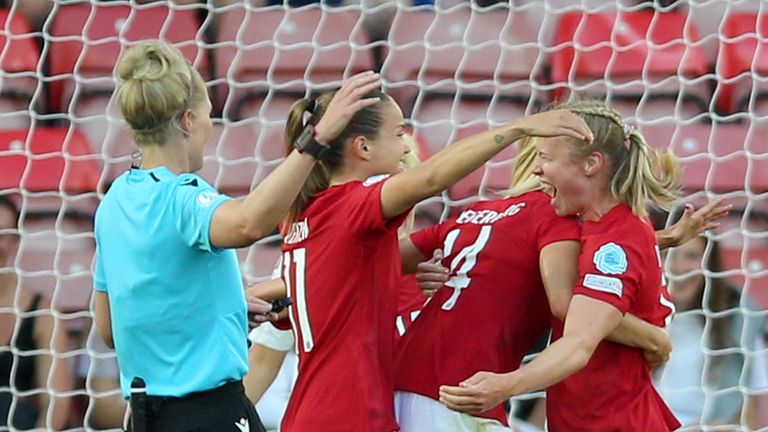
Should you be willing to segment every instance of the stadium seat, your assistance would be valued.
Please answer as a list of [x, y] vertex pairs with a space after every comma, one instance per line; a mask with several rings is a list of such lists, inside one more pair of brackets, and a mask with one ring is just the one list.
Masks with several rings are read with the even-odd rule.
[[431, 94], [418, 98], [411, 114], [411, 122], [415, 132], [426, 144], [430, 154], [433, 154], [456, 140], [455, 136], [458, 129], [474, 126], [481, 126], [486, 129], [506, 123], [525, 115], [526, 109], [522, 105], [488, 97], [478, 97], [468, 98], [453, 94]]
[[[455, 95], [432, 95], [418, 99], [411, 118], [415, 134], [427, 149], [427, 154], [431, 155], [462, 138], [485, 131], [493, 127], [520, 117], [525, 114], [524, 108], [517, 104], [497, 103], [480, 98], [461, 101], [457, 100]], [[472, 173], [450, 188], [448, 196], [451, 201], [460, 201], [452, 207], [461, 207], [478, 199], [493, 197], [493, 191], [509, 188], [512, 163], [517, 153], [516, 145], [512, 145], [493, 158], [483, 167]]]
[[246, 194], [282, 161], [284, 155], [282, 145], [283, 139], [281, 133], [270, 136], [264, 134], [259, 135], [257, 121], [245, 121], [223, 125], [214, 124], [214, 131], [205, 153], [203, 167], [199, 174], [220, 191], [235, 196]]
[[[293, 9], [277, 7], [252, 9], [243, 4], [222, 11], [220, 18], [219, 33], [213, 46], [216, 63], [216, 77], [227, 81], [226, 94], [220, 95], [224, 118], [230, 120], [242, 120], [249, 110], [248, 104], [264, 105], [263, 100], [274, 101], [287, 95], [290, 100], [321, 89], [340, 85], [342, 79], [355, 73], [373, 68], [372, 55], [367, 46], [368, 37], [361, 25], [362, 21], [359, 11], [346, 8], [332, 9], [322, 8], [317, 5]], [[273, 109], [268, 102], [262, 112]]]
[[50, 298], [54, 309], [61, 312], [88, 311], [93, 286], [92, 277], [92, 264], [95, 248], [91, 221], [67, 217], [60, 213], [58, 217], [24, 217], [21, 227], [21, 241], [19, 250], [21, 275], [26, 286]]
[[[728, 15], [723, 23], [716, 68], [718, 77], [717, 104], [719, 111], [728, 114], [747, 110], [751, 102], [757, 105], [758, 100], [768, 101], [768, 88], [763, 79], [754, 79], [753, 73], [763, 77], [768, 76], [768, 43], [764, 40], [768, 34], [768, 16], [764, 15], [760, 17], [756, 12], [739, 12]], [[760, 115], [768, 114], [768, 109], [764, 109]]]
[[705, 75], [708, 69], [703, 47], [696, 44], [699, 38], [695, 27], [682, 12], [672, 11], [658, 12], [642, 10], [631, 12], [612, 11], [591, 13], [567, 12], [560, 17], [555, 29], [554, 47], [551, 59], [551, 81], [556, 86], [555, 99], [564, 99], [569, 94], [607, 96], [613, 105], [626, 104], [638, 107], [637, 118], [642, 121], [669, 116], [669, 106], [655, 107], [657, 101], [672, 100], [676, 116], [689, 118], [708, 111], [709, 90]]
[[754, 193], [768, 192], [768, 171], [763, 168], [768, 160], [768, 142], [762, 129], [750, 126], [746, 123], [715, 123], [711, 125], [699, 123], [679, 124], [644, 125], [639, 128], [651, 146], [664, 150], [669, 149], [677, 156], [683, 169], [682, 184], [690, 192], [704, 190], [721, 193], [736, 191], [750, 191]]
[[23, 128], [30, 126], [30, 111], [37, 109], [43, 100], [42, 86], [36, 75], [40, 56], [38, 46], [29, 26], [23, 14], [17, 10], [0, 9], [0, 22], [2, 26], [0, 33], [0, 69], [5, 73], [0, 83], [0, 128], [4, 129]]
[[[516, 145], [511, 145], [494, 157], [490, 161], [461, 180], [448, 190], [449, 206], [459, 208], [483, 198], [493, 198], [495, 191], [508, 189], [510, 184], [511, 170], [517, 151]], [[483, 123], [458, 128], [452, 133], [450, 143], [453, 143], [463, 138], [488, 130], [488, 125]], [[419, 134], [423, 136], [423, 131]]]
[[[111, 101], [115, 84], [115, 67], [120, 54], [127, 47], [148, 39], [163, 39], [176, 45], [205, 77], [208, 63], [207, 52], [201, 49], [202, 44], [199, 33], [200, 22], [195, 8], [169, 7], [165, 2], [157, 2], [142, 6], [132, 6], [122, 3], [101, 2], [69, 4], [57, 7], [50, 30], [51, 36], [49, 62], [51, 78], [51, 105], [52, 111], [65, 113], [74, 126], [85, 133], [93, 145], [97, 154], [101, 154], [105, 144], [105, 139], [110, 139], [109, 152], [105, 155], [107, 159], [121, 157], [126, 158], [134, 149], [116, 106], [116, 101]], [[114, 176], [113, 172], [107, 168], [108, 175]]]
[[76, 130], [64, 128], [45, 128], [39, 127], [34, 129], [8, 130], [0, 130], [0, 173], [0, 189], [20, 189], [27, 192], [40, 192], [51, 191], [71, 194], [95, 191], [99, 180], [99, 169], [87, 138]]
[[[393, 18], [382, 68], [385, 89], [397, 99], [410, 119], [415, 133], [426, 145], [431, 155], [461, 138], [516, 119], [536, 109], [542, 102], [538, 99], [536, 81], [542, 76], [537, 45], [537, 30], [530, 27], [524, 12], [503, 7], [479, 10], [467, 3], [453, 8], [399, 8]], [[447, 197], [459, 207], [483, 196], [488, 197], [493, 189], [506, 189], [509, 185], [509, 175], [514, 148], [510, 147], [484, 167], [471, 174], [449, 190]]]
[[427, 8], [407, 9], [399, 8], [393, 18], [387, 42], [387, 47], [381, 71], [386, 89], [403, 107], [407, 116], [411, 114], [417, 94], [459, 94], [471, 96], [496, 96], [496, 101], [513, 102], [525, 108], [536, 103], [538, 97], [534, 83], [541, 75], [541, 65], [538, 61], [537, 30], [530, 27], [523, 12], [500, 8], [488, 10], [474, 10], [467, 4], [447, 9]]

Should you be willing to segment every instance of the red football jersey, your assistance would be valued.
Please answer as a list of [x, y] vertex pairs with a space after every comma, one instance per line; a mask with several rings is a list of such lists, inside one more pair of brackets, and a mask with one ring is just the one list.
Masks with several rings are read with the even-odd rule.
[[[599, 345], [586, 367], [562, 382], [549, 388], [547, 392], [547, 417], [550, 431], [669, 431], [681, 426], [652, 385], [649, 366], [645, 363], [641, 350], [603, 340]], [[615, 207], [598, 222], [584, 221], [582, 228], [582, 249], [579, 260], [579, 281], [573, 295], [583, 295], [609, 303], [623, 313], [630, 313], [654, 325], [662, 326], [675, 310], [664, 283], [659, 252], [653, 228], [646, 222], [634, 215], [629, 207], [623, 204]], [[561, 337], [563, 328], [562, 321], [553, 328], [553, 340]]]
[[[476, 203], [456, 218], [418, 232], [410, 236], [413, 242], [425, 256], [431, 257], [434, 249], [444, 249], [442, 264], [450, 269], [451, 278], [426, 305], [417, 319], [399, 342], [396, 351], [396, 390], [420, 394], [438, 400], [439, 385], [455, 385], [480, 371], [507, 372], [517, 369], [522, 359], [549, 326], [551, 312], [539, 271], [539, 251], [552, 242], [567, 240], [579, 241], [580, 229], [575, 219], [557, 217], [550, 203], [550, 197], [542, 192], [531, 192], [517, 197]], [[506, 416], [502, 405], [477, 416], [495, 419], [507, 425]]]
[[328, 431], [353, 431], [390, 432], [398, 429], [394, 416], [393, 356], [397, 294], [400, 282], [401, 262], [396, 231], [406, 215], [385, 222], [381, 211], [380, 194], [383, 183], [382, 177], [364, 182], [355, 181], [332, 187], [320, 193], [291, 226], [283, 240], [282, 277], [294, 302], [289, 314], [296, 338], [296, 351], [299, 357], [298, 376], [280, 429], [285, 432]]
[[413, 322], [419, 315], [428, 298], [421, 292], [414, 275], [404, 275], [401, 279], [401, 283], [398, 291], [397, 314], [395, 323], [396, 325], [396, 339], [402, 337]]

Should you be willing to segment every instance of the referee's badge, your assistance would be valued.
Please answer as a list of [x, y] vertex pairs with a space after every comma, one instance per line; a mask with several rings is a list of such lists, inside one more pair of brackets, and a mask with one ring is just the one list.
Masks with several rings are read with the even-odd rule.
[[210, 206], [219, 195], [219, 194], [212, 191], [203, 191], [198, 194], [197, 199], [198, 204], [204, 207]]
[[627, 269], [627, 260], [625, 251], [618, 245], [612, 242], [610, 242], [600, 247], [595, 253], [593, 257], [593, 261], [597, 269], [604, 274], [616, 275], [623, 274]]

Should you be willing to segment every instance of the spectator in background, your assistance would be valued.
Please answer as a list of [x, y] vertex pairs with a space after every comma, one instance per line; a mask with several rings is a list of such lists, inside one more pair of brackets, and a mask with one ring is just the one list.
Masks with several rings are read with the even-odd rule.
[[87, 341], [88, 355], [82, 356], [78, 366], [78, 375], [85, 383], [89, 399], [88, 405], [84, 421], [86, 427], [98, 430], [111, 429], [120, 429], [123, 425], [126, 412], [126, 402], [120, 393], [119, 370], [114, 351], [108, 348], [97, 334], [92, 332]]
[[[15, 270], [15, 260], [20, 240], [18, 228], [20, 215], [16, 204], [6, 195], [0, 195], [0, 428], [11, 427], [21, 430], [37, 428], [60, 430], [65, 427], [72, 398], [56, 395], [71, 389], [72, 377], [68, 363], [61, 355], [66, 351], [66, 336], [62, 326], [55, 326], [49, 299], [24, 287]], [[31, 396], [21, 396], [19, 392], [28, 392]]]
[[757, 428], [757, 398], [747, 392], [767, 391], [768, 383], [765, 347], [762, 338], [762, 328], [765, 318], [750, 299], [727, 281], [724, 275], [718, 242], [710, 235], [703, 235], [669, 251], [667, 263], [670, 282], [670, 294], [678, 312], [668, 328], [674, 349], [666, 366], [657, 376], [656, 382], [661, 394], [683, 425], [699, 429], [704, 426], [737, 425], [751, 430]]

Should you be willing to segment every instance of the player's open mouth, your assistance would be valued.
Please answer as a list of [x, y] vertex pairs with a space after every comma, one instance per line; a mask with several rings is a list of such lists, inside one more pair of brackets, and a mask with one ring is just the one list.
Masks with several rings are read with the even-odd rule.
[[557, 189], [551, 184], [547, 182], [543, 181], [541, 181], [542, 186], [542, 190], [549, 195], [554, 199], [556, 197], [557, 193]]

